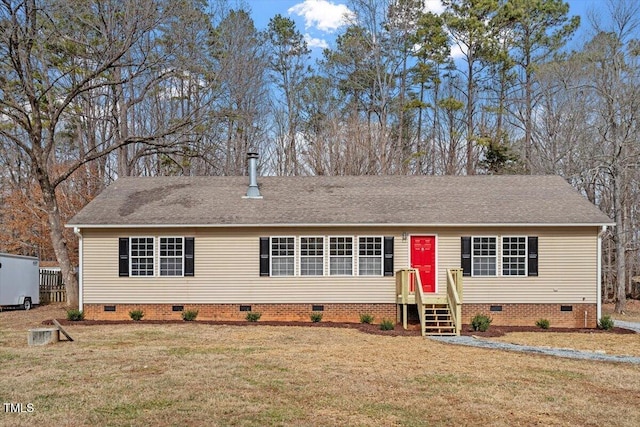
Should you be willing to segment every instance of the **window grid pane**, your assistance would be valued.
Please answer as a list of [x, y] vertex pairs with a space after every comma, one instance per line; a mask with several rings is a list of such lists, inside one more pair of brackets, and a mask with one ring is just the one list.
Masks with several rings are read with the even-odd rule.
[[160, 240], [160, 276], [183, 276], [183, 237], [162, 237]]
[[273, 258], [272, 263], [272, 270], [271, 272], [272, 276], [294, 276], [294, 261], [293, 257], [279, 257], [277, 258]]
[[154, 238], [131, 238], [131, 239], [130, 249], [131, 251], [131, 276], [154, 276]]
[[331, 257], [330, 262], [330, 275], [352, 275], [352, 257]]
[[378, 276], [382, 275], [382, 261], [380, 257], [368, 257], [364, 258], [359, 258], [359, 275], [366, 276]]
[[526, 255], [527, 251], [526, 246], [526, 237], [503, 237], [502, 242], [502, 274], [506, 276], [526, 276]]
[[324, 273], [324, 237], [301, 237], [300, 240], [301, 244], [300, 255], [300, 274], [304, 276], [322, 276]]
[[359, 262], [358, 260], [359, 267], [358, 274], [363, 276], [378, 275], [376, 276], [382, 275], [382, 237], [359, 237]]
[[295, 247], [295, 239], [292, 237], [271, 237], [271, 276], [294, 276]]
[[324, 272], [323, 265], [323, 257], [305, 257], [301, 259], [301, 275], [306, 276], [322, 276]]
[[330, 237], [330, 266], [329, 271], [330, 275], [353, 275], [353, 237]]
[[495, 276], [497, 271], [496, 267], [497, 261], [497, 248], [496, 237], [473, 237], [473, 276]]

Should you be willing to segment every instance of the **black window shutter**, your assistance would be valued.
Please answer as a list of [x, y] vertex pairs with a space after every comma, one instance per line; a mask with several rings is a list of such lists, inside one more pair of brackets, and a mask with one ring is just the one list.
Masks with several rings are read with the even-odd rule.
[[538, 276], [538, 236], [528, 236], [528, 276]]
[[259, 260], [260, 272], [260, 276], [269, 276], [269, 237], [260, 237], [260, 256]]
[[194, 237], [185, 237], [184, 242], [185, 246], [184, 259], [184, 276], [194, 276]]
[[461, 239], [461, 267], [463, 270], [463, 276], [471, 276], [471, 236], [462, 236]]
[[119, 238], [119, 277], [129, 277], [129, 238], [124, 238]]
[[391, 237], [385, 236], [384, 239], [384, 276], [394, 276], [394, 238], [392, 235]]

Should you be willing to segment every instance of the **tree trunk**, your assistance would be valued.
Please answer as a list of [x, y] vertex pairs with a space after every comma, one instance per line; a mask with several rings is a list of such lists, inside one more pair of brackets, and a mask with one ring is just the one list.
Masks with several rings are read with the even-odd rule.
[[614, 213], [616, 225], [615, 239], [616, 249], [616, 273], [615, 300], [615, 313], [623, 313], [626, 305], [626, 256], [625, 252], [626, 246], [626, 239], [623, 218], [621, 179], [618, 171], [614, 168], [613, 175], [613, 195]]
[[468, 68], [467, 97], [466, 115], [467, 125], [467, 136], [466, 159], [466, 175], [474, 175], [475, 171], [473, 163], [473, 159], [474, 123], [473, 119], [474, 107], [474, 94], [475, 88], [473, 78], [473, 57], [469, 57]]
[[533, 107], [532, 94], [532, 76], [529, 53], [527, 55], [525, 65], [525, 124], [524, 152], [525, 162], [525, 169], [528, 174], [531, 174], [533, 169], [532, 166], [532, 111]]
[[67, 298], [67, 305], [72, 308], [78, 308], [79, 304], [79, 289], [77, 276], [72, 265], [67, 248], [63, 232], [63, 225], [54, 189], [50, 184], [46, 177], [40, 177], [39, 182], [43, 196], [44, 205], [47, 212], [53, 249], [60, 266], [65, 286]]

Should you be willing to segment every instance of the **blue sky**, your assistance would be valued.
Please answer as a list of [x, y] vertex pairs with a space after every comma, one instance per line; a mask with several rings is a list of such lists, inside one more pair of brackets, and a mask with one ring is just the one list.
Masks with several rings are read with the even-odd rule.
[[[304, 34], [310, 47], [315, 50], [314, 54], [318, 54], [323, 47], [331, 46], [344, 21], [341, 17], [350, 10], [346, 7], [347, 1], [343, 0], [243, 0], [251, 9], [253, 19], [259, 29], [265, 29], [270, 18], [278, 14], [288, 17], [294, 20], [299, 31]], [[581, 15], [582, 23], [576, 39], [580, 38], [588, 25], [586, 13], [590, 10], [606, 10], [606, 0], [569, 0], [571, 15]], [[439, 0], [426, 0], [427, 7], [437, 13], [443, 9]]]

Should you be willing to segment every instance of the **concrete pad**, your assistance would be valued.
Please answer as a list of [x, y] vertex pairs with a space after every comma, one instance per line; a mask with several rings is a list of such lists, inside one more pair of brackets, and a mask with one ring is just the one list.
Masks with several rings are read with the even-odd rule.
[[56, 328], [37, 328], [35, 329], [30, 329], [28, 332], [28, 345], [31, 346], [44, 345], [52, 343], [57, 343], [59, 340], [59, 330]]

